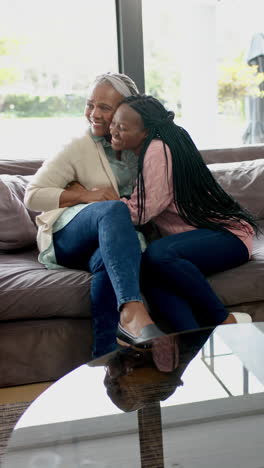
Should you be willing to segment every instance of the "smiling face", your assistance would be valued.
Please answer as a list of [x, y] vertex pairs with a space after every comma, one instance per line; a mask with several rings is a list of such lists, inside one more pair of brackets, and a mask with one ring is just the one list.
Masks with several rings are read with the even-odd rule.
[[113, 149], [117, 151], [121, 151], [127, 149], [131, 150], [138, 155], [145, 139], [147, 135], [147, 130], [145, 130], [141, 116], [133, 109], [127, 104], [121, 104], [118, 108], [114, 115], [112, 122], [110, 126], [110, 132], [112, 136], [111, 143]]
[[105, 83], [98, 84], [90, 89], [90, 93], [88, 97], [85, 109], [85, 115], [89, 122], [91, 126], [91, 130], [94, 136], [105, 136], [109, 135], [109, 127], [112, 120], [114, 114], [119, 104], [123, 100], [123, 96], [114, 89], [111, 84]]

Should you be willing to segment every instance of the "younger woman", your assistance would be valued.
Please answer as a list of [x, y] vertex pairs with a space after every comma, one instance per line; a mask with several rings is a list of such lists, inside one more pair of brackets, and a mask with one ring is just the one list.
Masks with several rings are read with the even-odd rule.
[[[121, 198], [128, 207], [134, 224], [144, 224], [151, 220], [155, 223], [163, 237], [151, 243], [143, 254], [142, 265], [142, 288], [151, 310], [166, 319], [174, 331], [179, 331], [242, 321], [251, 321], [250, 316], [246, 314], [228, 313], [224, 306], [206, 280], [206, 276], [238, 266], [248, 261], [252, 250], [252, 239], [257, 226], [252, 216], [224, 191], [211, 174], [189, 134], [182, 128], [173, 122], [174, 113], [167, 111], [158, 100], [150, 96], [132, 96], [125, 99], [118, 108], [114, 116], [110, 127], [112, 148], [118, 151], [130, 149], [138, 156], [138, 173], [137, 186], [129, 200]], [[124, 341], [132, 342], [121, 324], [118, 325], [118, 337]]]

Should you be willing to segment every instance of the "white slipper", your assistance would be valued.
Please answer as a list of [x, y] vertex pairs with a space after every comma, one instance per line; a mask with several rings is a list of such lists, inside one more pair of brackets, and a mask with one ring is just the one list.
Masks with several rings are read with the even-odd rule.
[[230, 312], [235, 318], [237, 323], [251, 323], [252, 321], [252, 319], [250, 315], [246, 313], [240, 312]]

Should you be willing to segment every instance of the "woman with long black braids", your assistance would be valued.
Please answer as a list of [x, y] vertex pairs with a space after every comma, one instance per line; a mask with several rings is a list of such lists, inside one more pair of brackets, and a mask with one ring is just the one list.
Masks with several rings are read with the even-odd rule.
[[[134, 224], [142, 225], [152, 220], [159, 229], [162, 237], [149, 245], [143, 254], [142, 263], [142, 289], [147, 299], [151, 312], [163, 317], [175, 331], [185, 330], [251, 320], [249, 314], [229, 313], [214, 292], [207, 281], [206, 276], [238, 266], [248, 261], [251, 255], [253, 234], [259, 229], [252, 216], [224, 191], [211, 174], [189, 134], [184, 129], [173, 122], [174, 114], [166, 110], [158, 100], [150, 96], [139, 95], [125, 98], [117, 110], [110, 126], [112, 148], [118, 151], [130, 148], [138, 157], [138, 172], [137, 185], [130, 199], [122, 198], [128, 207]], [[133, 344], [133, 333], [128, 334], [129, 324], [118, 324], [118, 338]]]

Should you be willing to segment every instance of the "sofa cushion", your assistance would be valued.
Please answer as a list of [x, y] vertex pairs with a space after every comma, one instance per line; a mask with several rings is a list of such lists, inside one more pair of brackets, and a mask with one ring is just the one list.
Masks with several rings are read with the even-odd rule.
[[27, 209], [24, 204], [23, 200], [26, 187], [29, 181], [32, 176], [26, 176], [2, 174], [0, 178], [0, 249], [5, 250], [9, 250], [18, 249], [30, 246], [36, 242], [37, 229], [34, 221], [37, 213]]
[[209, 164], [208, 167], [217, 181], [224, 189], [229, 194], [252, 214], [258, 219], [264, 219], [264, 158], [252, 161], [246, 161], [226, 163]]
[[38, 250], [35, 248], [31, 250], [6, 252], [0, 253], [0, 321], [35, 319], [39, 320], [52, 317], [65, 318], [90, 318], [90, 284], [91, 274], [83, 271], [69, 269], [47, 270], [43, 265], [38, 262]]

